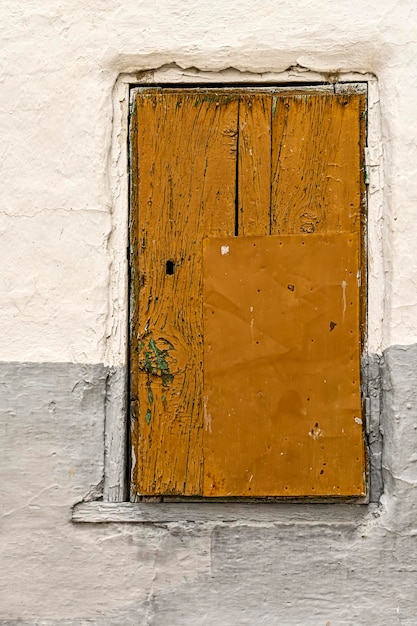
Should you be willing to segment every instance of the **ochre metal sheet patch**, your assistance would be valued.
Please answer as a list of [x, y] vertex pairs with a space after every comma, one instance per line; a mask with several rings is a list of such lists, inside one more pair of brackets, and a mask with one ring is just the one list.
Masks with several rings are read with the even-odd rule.
[[365, 466], [360, 390], [359, 278], [359, 256], [358, 237], [353, 233], [209, 238], [204, 240], [203, 265], [204, 307], [204, 496], [356, 496], [365, 494], [364, 474]]

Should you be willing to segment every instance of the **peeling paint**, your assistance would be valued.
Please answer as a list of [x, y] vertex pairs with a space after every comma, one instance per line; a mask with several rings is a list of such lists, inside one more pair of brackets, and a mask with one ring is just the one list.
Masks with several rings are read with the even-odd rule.
[[323, 437], [324, 433], [324, 431], [319, 427], [318, 423], [314, 423], [316, 424], [309, 430], [308, 435], [311, 437], [315, 440], [320, 439], [318, 438]]
[[341, 285], [342, 287], [343, 308], [343, 313], [342, 311], [343, 319], [344, 319], [346, 311], [346, 289], [347, 285], [346, 281], [343, 280]]
[[208, 411], [207, 404], [208, 406], [208, 398], [205, 396], [203, 399], [204, 422], [204, 427], [207, 432], [211, 432], [212, 424], [212, 417]]

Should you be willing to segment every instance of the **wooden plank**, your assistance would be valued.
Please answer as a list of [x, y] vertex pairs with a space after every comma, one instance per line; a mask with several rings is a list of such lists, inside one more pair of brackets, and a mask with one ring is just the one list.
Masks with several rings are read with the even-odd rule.
[[105, 423], [105, 441], [104, 462], [105, 470], [104, 474], [103, 499], [110, 502], [117, 502], [124, 501], [128, 495], [127, 484], [127, 450], [126, 441], [128, 416], [127, 405], [127, 371], [125, 367], [110, 367], [108, 373], [106, 384]]
[[250, 503], [228, 503], [202, 502], [162, 503], [158, 504], [148, 503], [107, 503], [99, 501], [79, 503], [73, 507], [72, 521], [78, 523], [179, 523], [194, 522], [248, 523], [249, 521], [279, 524], [286, 526], [302, 525], [308, 528], [317, 527], [324, 529], [333, 529], [338, 532], [345, 530], [350, 533], [366, 520], [368, 515], [377, 507], [358, 507], [341, 503], [335, 508], [333, 504], [315, 504], [312, 508], [303, 504], [271, 503], [259, 503], [255, 506]]
[[276, 96], [274, 100], [272, 127], [272, 171], [271, 208], [272, 234], [351, 232], [359, 232], [362, 206], [362, 158], [360, 125], [362, 112], [364, 108], [365, 96], [356, 94], [317, 94], [315, 95]]
[[132, 495], [181, 494], [188, 495], [202, 493], [202, 387], [203, 381], [202, 294], [202, 237], [234, 234], [237, 122], [238, 102], [235, 96], [214, 92], [205, 95], [195, 91], [178, 93], [150, 90], [137, 94], [133, 125], [133, 178], [140, 182], [133, 188], [132, 263], [134, 270], [132, 278], [131, 390], [133, 419], [132, 440], [135, 462], [132, 473]]
[[365, 180], [366, 174], [365, 153], [366, 137], [367, 129], [366, 125], [367, 115], [367, 93], [363, 93], [357, 97], [358, 101], [358, 132], [359, 136], [358, 141], [359, 146], [360, 170], [360, 177], [359, 181], [361, 201], [360, 220], [360, 225], [355, 223], [355, 228], [359, 235], [361, 259], [360, 266], [360, 300], [361, 304], [360, 317], [360, 331], [362, 352], [365, 350], [367, 327], [367, 301], [368, 287], [367, 264], [366, 225], [367, 214], [366, 213], [366, 187]]
[[204, 250], [204, 330], [205, 336], [204, 369], [205, 373], [204, 496], [363, 496], [365, 492], [363, 429], [361, 416], [359, 314], [359, 289], [357, 275], [359, 264], [358, 238], [356, 234], [308, 235], [206, 239]]
[[271, 149], [271, 129], [272, 95], [268, 94], [246, 94], [240, 96], [239, 109], [238, 170], [238, 201], [239, 205], [238, 226], [238, 235], [268, 235], [270, 231]]

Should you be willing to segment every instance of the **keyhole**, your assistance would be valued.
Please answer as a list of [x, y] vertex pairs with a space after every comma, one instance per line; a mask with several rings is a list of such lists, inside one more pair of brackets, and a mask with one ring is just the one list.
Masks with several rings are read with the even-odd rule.
[[168, 260], [166, 263], [166, 274], [169, 275], [173, 275], [175, 270], [175, 264], [172, 260]]

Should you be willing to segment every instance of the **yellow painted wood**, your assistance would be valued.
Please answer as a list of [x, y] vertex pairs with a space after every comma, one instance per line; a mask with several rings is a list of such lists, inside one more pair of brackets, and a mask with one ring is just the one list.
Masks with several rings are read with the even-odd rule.
[[365, 494], [363, 433], [360, 392], [359, 290], [357, 275], [360, 257], [357, 234], [321, 235], [305, 235], [206, 239], [204, 251], [204, 327], [205, 339], [204, 362], [204, 397], [205, 419], [204, 446], [204, 496], [357, 496]]
[[297, 234], [343, 232], [359, 232], [360, 226], [363, 186], [362, 182], [363, 176], [360, 126], [365, 103], [363, 95], [337, 95], [324, 93], [314, 95], [278, 96], [274, 97], [272, 128], [272, 161], [271, 212], [272, 234]]
[[152, 495], [165, 494], [200, 494], [202, 487], [202, 387], [203, 382], [202, 273], [202, 237], [234, 233], [237, 123], [237, 100], [220, 94], [187, 92], [174, 94], [151, 91], [138, 94], [133, 119], [133, 217], [131, 238], [133, 247], [131, 368], [132, 426], [132, 442], [135, 458], [132, 474], [132, 490], [134, 494]]
[[269, 234], [270, 230], [271, 146], [271, 128], [272, 96], [265, 94], [240, 95], [239, 110], [239, 131], [238, 146], [239, 150], [238, 165], [238, 200], [239, 204], [238, 227], [238, 234], [243, 236]]
[[[137, 94], [131, 125], [132, 165], [131, 215], [131, 386], [133, 466], [132, 495], [335, 496], [363, 494], [365, 461], [361, 420], [359, 367], [365, 320], [365, 283], [363, 154], [365, 97], [357, 94], [305, 93], [273, 93], [269, 90], [149, 89]], [[233, 260], [227, 277], [211, 266], [211, 237], [237, 248], [237, 257], [225, 253], [220, 260]], [[349, 273], [345, 294], [352, 302], [348, 327], [334, 319], [339, 312], [341, 291], [334, 287], [343, 270]], [[253, 254], [251, 236], [263, 236], [257, 245], [262, 249], [279, 234], [287, 255]], [[255, 318], [248, 299], [256, 287], [270, 294], [259, 300]], [[202, 242], [206, 237], [205, 314], [203, 327], [203, 267]], [[278, 343], [286, 340], [293, 359], [276, 353]], [[242, 468], [249, 472], [249, 458], [256, 471], [250, 483], [240, 475]], [[259, 344], [245, 343], [249, 325], [258, 337]], [[246, 407], [238, 420], [236, 400], [240, 393]], [[213, 306], [210, 293], [223, 294], [227, 298]], [[231, 344], [235, 355], [223, 354], [221, 346]], [[313, 345], [305, 344], [307, 328], [312, 330]], [[331, 384], [319, 380], [327, 367]], [[311, 294], [302, 292], [307, 283], [313, 285]], [[360, 292], [355, 275], [362, 270]], [[281, 450], [275, 462], [270, 449]], [[326, 318], [328, 326], [313, 326]], [[323, 285], [319, 287], [319, 272], [323, 272]]]

